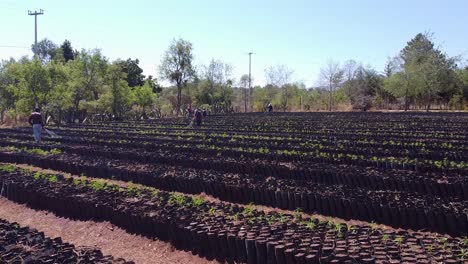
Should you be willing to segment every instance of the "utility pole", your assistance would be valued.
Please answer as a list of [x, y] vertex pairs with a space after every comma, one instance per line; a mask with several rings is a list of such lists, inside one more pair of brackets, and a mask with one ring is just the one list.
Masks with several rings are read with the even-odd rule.
[[252, 99], [253, 93], [251, 85], [251, 55], [255, 53], [251, 52], [250, 52], [248, 53], [249, 57], [249, 91], [250, 97], [249, 95], [250, 105], [251, 110], [252, 112], [253, 104]]
[[39, 12], [35, 11], [33, 12], [28, 10], [28, 15], [36, 17], [35, 18], [35, 37], [34, 52], [36, 56], [37, 54], [36, 55], [37, 41], [37, 16], [39, 15], [43, 15], [44, 13], [42, 9], [41, 8]]

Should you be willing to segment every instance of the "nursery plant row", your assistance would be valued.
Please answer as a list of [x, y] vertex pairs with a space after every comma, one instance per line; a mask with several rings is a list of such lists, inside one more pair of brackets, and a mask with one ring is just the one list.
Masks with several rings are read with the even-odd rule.
[[[85, 247], [77, 248], [73, 245], [63, 242], [60, 237], [52, 239], [44, 236], [44, 233], [38, 231], [27, 227], [22, 227], [16, 223], [10, 223], [0, 218], [0, 263], [53, 263], [72, 264], [76, 263], [89, 264], [108, 264], [112, 263], [125, 264], [131, 264], [134, 262], [128, 262], [122, 259], [115, 259], [111, 256], [104, 256], [100, 250], [95, 248], [89, 248]], [[6, 188], [4, 184], [2, 190], [3, 196]], [[2, 182], [5, 180], [2, 174]]]
[[346, 219], [356, 219], [416, 230], [421, 229], [461, 236], [468, 234], [468, 203], [466, 199], [453, 197], [441, 197], [433, 195], [423, 195], [412, 192], [396, 191], [371, 190], [362, 188], [355, 188], [344, 185], [328, 185], [302, 180], [278, 179], [270, 177], [223, 173], [211, 170], [193, 169], [174, 166], [148, 164], [89, 156], [70, 154], [53, 154], [54, 150], [45, 155], [37, 154], [24, 150], [20, 151], [10, 147], [9, 151], [0, 151], [0, 161], [29, 164], [44, 168], [48, 168], [75, 174], [83, 174], [101, 178], [116, 179], [155, 187], [165, 190], [195, 194], [204, 192], [226, 201], [246, 204], [251, 203], [266, 205], [279, 208], [292, 210], [299, 209], [308, 212], [315, 212], [329, 216], [334, 216]]
[[329, 219], [320, 221], [303, 214], [300, 210], [290, 213], [267, 212], [255, 209], [252, 205], [243, 206], [221, 202], [210, 202], [200, 197], [165, 191], [133, 184], [108, 183], [102, 180], [79, 177], [71, 177], [60, 174], [48, 174], [38, 171], [22, 168], [12, 164], [0, 164], [0, 184], [2, 188], [2, 195], [13, 201], [26, 204], [32, 208], [47, 210], [62, 216], [78, 219], [91, 219], [108, 221], [131, 232], [171, 242], [177, 248], [190, 251], [203, 257], [229, 263], [275, 263], [280, 264], [325, 263], [463, 263], [467, 257], [468, 240], [428, 233], [401, 231], [380, 228], [375, 225], [350, 225]]

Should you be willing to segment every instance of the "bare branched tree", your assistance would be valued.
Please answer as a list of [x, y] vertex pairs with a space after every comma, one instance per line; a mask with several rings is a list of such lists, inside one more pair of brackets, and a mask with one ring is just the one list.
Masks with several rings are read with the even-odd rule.
[[344, 71], [341, 69], [339, 63], [332, 60], [329, 60], [326, 66], [320, 69], [320, 79], [323, 84], [327, 86], [327, 89], [329, 93], [329, 105], [328, 107], [330, 112], [332, 110], [333, 92], [339, 87], [343, 80]]

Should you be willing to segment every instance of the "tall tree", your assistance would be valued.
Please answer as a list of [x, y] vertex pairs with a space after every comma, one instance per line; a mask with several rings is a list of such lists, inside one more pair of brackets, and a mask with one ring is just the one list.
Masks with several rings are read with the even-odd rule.
[[14, 78], [14, 74], [11, 72], [11, 68], [17, 63], [13, 60], [8, 61], [4, 61], [0, 62], [0, 124], [3, 124], [4, 120], [5, 113], [6, 111], [15, 107], [16, 97], [14, 92], [17, 88], [18, 80]]
[[50, 40], [46, 38], [37, 43], [37, 46], [33, 44], [31, 47], [34, 54], [38, 56], [38, 58], [41, 62], [46, 63], [53, 59], [56, 55], [57, 53], [58, 47], [55, 43]]
[[232, 66], [221, 61], [212, 59], [209, 65], [202, 66], [199, 76], [203, 79], [199, 84], [198, 91], [196, 95], [198, 104], [209, 104], [212, 108], [213, 112], [228, 112], [231, 106], [232, 100]]
[[360, 109], [365, 111], [371, 107], [373, 99], [377, 92], [381, 90], [383, 78], [373, 69], [369, 67], [357, 66], [359, 67], [355, 70], [354, 77], [350, 80], [345, 82], [349, 90], [349, 96], [352, 106], [356, 109]]
[[108, 105], [111, 110], [115, 120], [122, 120], [127, 114], [131, 106], [134, 99], [133, 95], [127, 82], [125, 79], [126, 78], [125, 74], [122, 70], [120, 63], [117, 61], [112, 64], [108, 67], [108, 71], [106, 83], [106, 90], [101, 100], [103, 103]]
[[328, 108], [330, 112], [332, 110], [333, 92], [339, 87], [343, 80], [344, 71], [341, 69], [339, 63], [332, 60], [329, 60], [326, 66], [320, 69], [320, 78], [322, 83], [326, 86], [329, 93], [329, 99]]
[[450, 58], [435, 47], [431, 39], [431, 35], [427, 33], [425, 34], [420, 33], [410, 40], [400, 53], [400, 56], [403, 62], [403, 68], [407, 79], [408, 87], [414, 90], [406, 94], [412, 93], [420, 99], [425, 105], [426, 110], [429, 111], [432, 103], [438, 96], [445, 93], [450, 98], [452, 93], [456, 90], [457, 83], [455, 71], [456, 67], [455, 58]]
[[75, 52], [74, 52], [70, 42], [69, 40], [65, 40], [61, 46], [60, 47], [62, 51], [65, 62], [67, 62], [70, 60], [74, 60], [75, 58]]
[[190, 81], [195, 75], [194, 69], [192, 65], [193, 57], [193, 48], [192, 43], [182, 39], [174, 39], [170, 45], [168, 49], [163, 56], [160, 68], [160, 73], [162, 78], [171, 82], [175, 84], [177, 88], [177, 97], [176, 114], [177, 116], [181, 113], [182, 91], [183, 87], [186, 87], [188, 81]]
[[[277, 88], [279, 88], [281, 92], [279, 101], [280, 107], [283, 111], [286, 111], [286, 107], [291, 94], [292, 85], [288, 85], [291, 81], [291, 77], [294, 71], [289, 68], [285, 65], [277, 65], [275, 66], [271, 66], [265, 70], [265, 74], [267, 85], [271, 85]], [[272, 90], [273, 87], [269, 89]]]
[[75, 60], [69, 62], [70, 72], [71, 77], [69, 83], [72, 95], [73, 110], [69, 121], [73, 122], [76, 118], [80, 119], [84, 119], [84, 115], [80, 113], [80, 103], [84, 101], [97, 101], [106, 81], [105, 79], [107, 74], [108, 62], [106, 58], [101, 54], [100, 50], [92, 50], [90, 51], [82, 50], [76, 58]]
[[134, 88], [135, 102], [142, 110], [142, 117], [147, 120], [147, 109], [155, 102], [156, 98], [156, 93], [154, 93], [152, 88], [150, 84], [151, 83], [147, 81], [143, 86], [137, 87]]
[[155, 93], [160, 93], [162, 92], [162, 88], [160, 84], [159, 85], [158, 80], [151, 75], [149, 75], [145, 80], [145, 84], [148, 83], [148, 84], [151, 88], [154, 94]]
[[134, 88], [132, 87], [140, 86], [144, 85], [144, 81], [145, 77], [142, 73], [143, 73], [143, 71], [139, 66], [139, 60], [137, 59], [133, 60], [130, 58], [125, 61], [122, 61], [119, 63], [121, 68], [124, 73], [126, 73], [126, 80], [129, 86], [130, 87]]
[[242, 93], [244, 105], [244, 112], [246, 112], [248, 111], [249, 99], [250, 98], [249, 93], [248, 87], [249, 81], [249, 75], [247, 74], [243, 74], [240, 78], [239, 84], [242, 90]]

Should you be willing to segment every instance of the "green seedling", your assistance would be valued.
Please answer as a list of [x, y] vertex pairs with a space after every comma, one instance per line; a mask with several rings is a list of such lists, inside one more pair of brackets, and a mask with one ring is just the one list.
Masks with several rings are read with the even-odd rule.
[[10, 173], [12, 173], [16, 171], [16, 167], [14, 165], [10, 164], [5, 164], [0, 166], [0, 171]]
[[131, 196], [140, 196], [142, 191], [142, 190], [135, 186], [131, 185], [127, 188], [128, 195], [129, 194]]
[[249, 216], [253, 215], [254, 209], [253, 204], [251, 203], [249, 203], [244, 209], [242, 213], [243, 215], [248, 216]]
[[390, 234], [384, 234], [382, 237], [382, 241], [385, 243], [388, 241], [390, 236], [388, 235]]
[[210, 216], [214, 216], [216, 212], [216, 209], [212, 207], [211, 207], [208, 212], [208, 213]]
[[300, 208], [296, 208], [294, 211], [293, 216], [294, 214], [294, 219], [298, 220], [302, 219], [301, 218], [302, 209]]
[[195, 207], [199, 207], [204, 204], [205, 201], [203, 201], [205, 200], [199, 197], [192, 197], [192, 203]]
[[185, 197], [182, 195], [177, 194], [173, 193], [172, 193], [169, 198], [168, 202], [170, 205], [174, 205], [175, 204], [179, 206], [183, 206], [185, 203]]
[[315, 220], [312, 218], [311, 217], [307, 223], [306, 221], [306, 228], [311, 231], [315, 229], [316, 225]]
[[403, 244], [404, 238], [403, 236], [397, 236], [394, 240], [394, 242], [398, 244], [399, 247], [401, 247], [402, 242]]
[[90, 182], [89, 186], [93, 189], [93, 190], [98, 191], [106, 189], [106, 183], [103, 181], [98, 181], [97, 180]]

